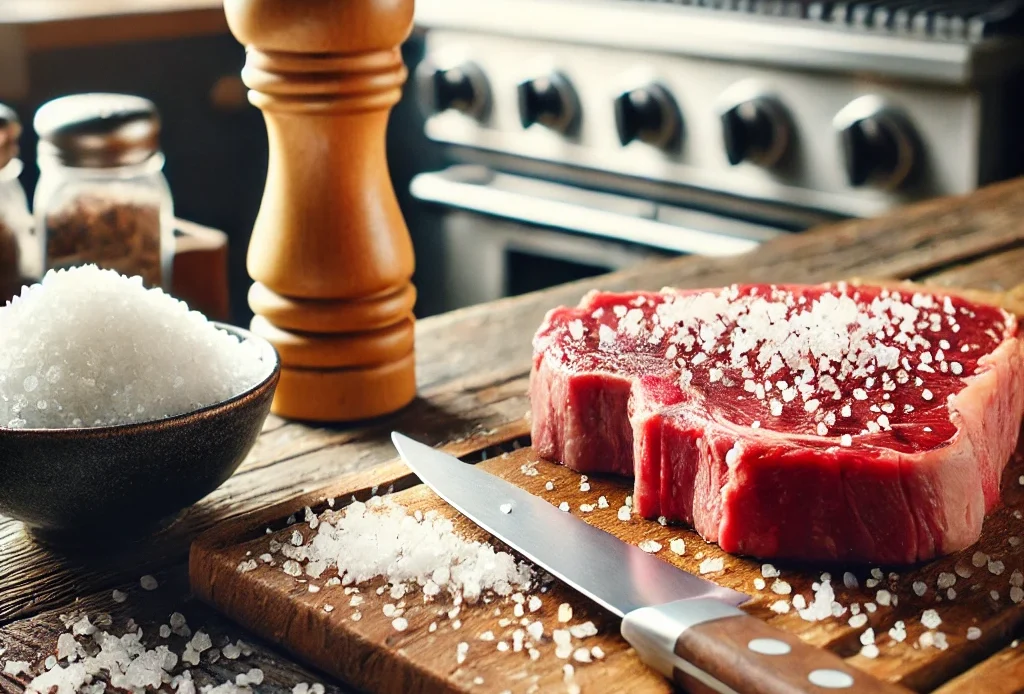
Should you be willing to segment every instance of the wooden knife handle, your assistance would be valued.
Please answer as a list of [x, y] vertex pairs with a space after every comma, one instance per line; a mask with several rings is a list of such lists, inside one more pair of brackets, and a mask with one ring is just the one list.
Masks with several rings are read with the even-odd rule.
[[909, 694], [907, 689], [875, 679], [866, 673], [848, 665], [843, 659], [829, 651], [806, 644], [798, 637], [770, 626], [765, 622], [729, 605], [710, 599], [694, 599], [639, 609], [627, 614], [622, 624], [622, 634], [634, 647], [643, 660], [679, 685], [685, 692], [725, 694]]

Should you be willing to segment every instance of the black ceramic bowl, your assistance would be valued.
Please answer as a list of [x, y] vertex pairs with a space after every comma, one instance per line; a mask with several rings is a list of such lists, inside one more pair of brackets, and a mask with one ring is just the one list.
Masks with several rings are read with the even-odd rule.
[[269, 411], [280, 373], [279, 357], [270, 343], [238, 327], [214, 323], [219, 328], [238, 337], [252, 339], [273, 366], [270, 376], [249, 390], [223, 402], [188, 413], [150, 422], [105, 427], [50, 429], [0, 429], [0, 513], [22, 521], [29, 532], [44, 541], [57, 544], [87, 544], [144, 536], [214, 490], [232, 475], [254, 445]]

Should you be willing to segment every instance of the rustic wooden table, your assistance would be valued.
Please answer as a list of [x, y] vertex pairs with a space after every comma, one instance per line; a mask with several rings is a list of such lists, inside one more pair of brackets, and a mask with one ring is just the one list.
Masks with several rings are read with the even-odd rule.
[[[29, 541], [18, 523], [0, 518], [0, 647], [6, 649], [0, 660], [21, 659], [37, 662], [53, 651], [57, 635], [65, 629], [59, 616], [79, 612], [109, 612], [116, 619], [130, 616], [147, 630], [166, 622], [170, 613], [181, 610], [193, 627], [203, 626], [216, 640], [226, 637], [246, 639], [254, 645], [255, 654], [242, 660], [221, 660], [193, 668], [197, 681], [220, 681], [255, 666], [267, 673], [260, 692], [288, 692], [299, 682], [325, 682], [328, 692], [348, 691], [341, 683], [331, 683], [245, 633], [188, 595], [186, 566], [189, 543], [199, 533], [229, 518], [335, 483], [345, 475], [361, 476], [396, 457], [387, 434], [393, 427], [433, 444], [451, 441], [520, 420], [528, 408], [527, 389], [532, 334], [550, 306], [576, 302], [586, 290], [597, 287], [613, 290], [717, 286], [739, 281], [778, 282], [815, 282], [855, 277], [912, 279], [961, 288], [1006, 291], [1008, 300], [1017, 300], [1016, 286], [1024, 281], [1024, 179], [990, 187], [966, 197], [927, 202], [877, 219], [852, 221], [773, 241], [749, 255], [724, 259], [682, 258], [430, 318], [417, 324], [418, 399], [400, 414], [356, 427], [312, 427], [271, 417], [251, 455], [234, 476], [165, 531], [129, 548], [105, 553], [57, 554]], [[1010, 647], [975, 667], [997, 678], [1021, 677], [1024, 655]], [[0, 690], [17, 693], [24, 687], [15, 679], [0, 674]], [[149, 592], [140, 587], [139, 578], [147, 573], [156, 576], [160, 587]], [[118, 605], [111, 596], [115, 588], [128, 593], [128, 600]]]

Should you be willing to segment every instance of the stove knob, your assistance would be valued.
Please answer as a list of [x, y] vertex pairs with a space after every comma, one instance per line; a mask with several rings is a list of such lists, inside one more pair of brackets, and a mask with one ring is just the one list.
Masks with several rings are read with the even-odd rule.
[[491, 101], [488, 80], [479, 66], [469, 60], [449, 67], [441, 67], [429, 60], [424, 60], [417, 70], [417, 79], [421, 100], [428, 113], [439, 113], [451, 109], [461, 112], [479, 119], [485, 118], [489, 110]]
[[918, 145], [912, 126], [902, 114], [886, 105], [880, 98], [870, 95], [856, 99], [841, 110], [835, 117], [833, 124], [840, 136], [846, 175], [850, 185], [857, 187], [869, 185], [888, 190], [899, 188], [911, 176], [918, 149]]
[[570, 80], [558, 71], [548, 75], [523, 81], [518, 86], [518, 102], [520, 118], [523, 128], [529, 128], [534, 122], [564, 134], [571, 132], [578, 124], [580, 113], [578, 98]]
[[614, 107], [617, 131], [620, 142], [624, 147], [636, 139], [662, 149], [670, 149], [680, 141], [682, 127], [682, 120], [679, 109], [672, 95], [661, 85], [653, 83], [648, 85], [623, 92], [614, 100]]
[[754, 96], [728, 104], [720, 112], [724, 146], [730, 164], [737, 165], [746, 161], [768, 168], [778, 163], [786, 152], [791, 136], [791, 127], [787, 113], [777, 100], [769, 96]]

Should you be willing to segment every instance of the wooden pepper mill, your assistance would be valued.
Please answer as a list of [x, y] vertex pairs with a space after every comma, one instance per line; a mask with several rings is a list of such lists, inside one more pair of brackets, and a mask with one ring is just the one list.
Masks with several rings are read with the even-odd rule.
[[242, 74], [251, 103], [263, 111], [269, 140], [269, 163], [264, 195], [248, 249], [247, 269], [254, 282], [247, 300], [256, 315], [251, 330], [272, 342], [281, 356], [282, 370], [272, 412], [287, 418], [326, 421], [352, 421], [389, 413], [406, 406], [415, 396], [413, 248], [393, 189], [386, 160], [385, 137], [390, 108], [399, 100], [407, 74], [399, 48], [412, 30], [414, 0], [224, 0], [230, 32], [246, 47], [247, 60]]

